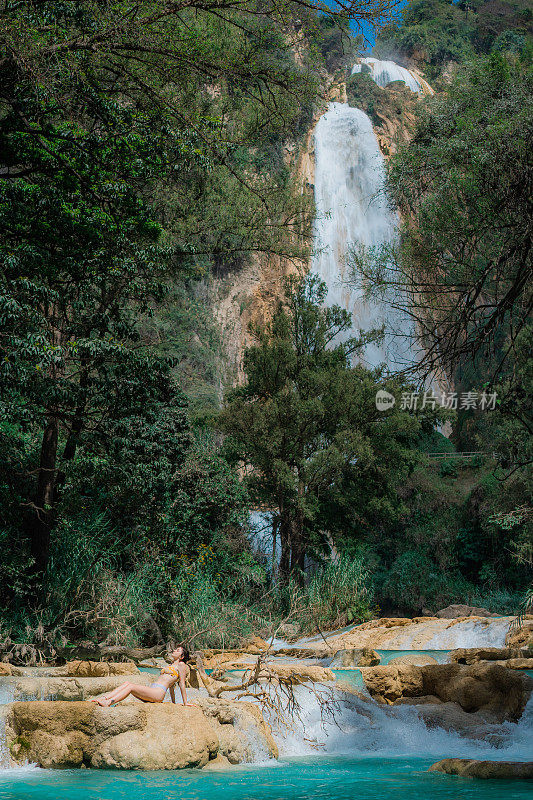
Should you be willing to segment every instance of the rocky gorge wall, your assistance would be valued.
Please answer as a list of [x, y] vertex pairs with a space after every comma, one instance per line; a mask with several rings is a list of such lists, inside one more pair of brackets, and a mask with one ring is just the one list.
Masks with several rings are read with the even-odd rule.
[[[385, 158], [396, 151], [398, 145], [409, 141], [414, 125], [414, 109], [418, 96], [404, 84], [397, 82], [386, 88], [379, 85], [371, 79], [360, 81], [358, 75], [341, 78], [337, 75], [323, 74], [324, 105], [316, 111], [303, 142], [287, 142], [284, 153], [284, 159], [293, 176], [297, 191], [308, 196], [312, 204], [315, 188], [315, 127], [331, 102], [346, 103], [365, 112], [369, 116], [381, 153]], [[257, 255], [238, 271], [214, 281], [211, 291], [211, 302], [221, 335], [223, 354], [222, 384], [229, 385], [242, 381], [242, 353], [251, 341], [249, 330], [250, 323], [265, 323], [270, 317], [278, 299], [282, 295], [284, 278], [290, 274], [306, 272], [313, 267], [311, 259], [304, 262], [276, 255]], [[420, 75], [421, 86], [427, 86]]]

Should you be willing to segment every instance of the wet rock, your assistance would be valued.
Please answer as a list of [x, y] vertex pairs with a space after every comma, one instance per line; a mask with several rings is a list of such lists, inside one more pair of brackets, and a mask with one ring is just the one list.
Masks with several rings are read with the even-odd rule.
[[111, 769], [165, 770], [204, 766], [221, 754], [230, 764], [250, 759], [259, 746], [266, 756], [277, 757], [277, 750], [269, 729], [257, 708], [248, 703], [208, 700], [202, 700], [196, 707], [168, 704], [122, 704], [113, 708], [103, 708], [86, 702], [25, 702], [13, 704], [6, 720], [6, 740], [11, 753], [17, 761], [28, 760], [45, 768], [68, 768], [86, 766]]
[[451, 605], [436, 612], [436, 618], [453, 619], [461, 617], [468, 617], [472, 616], [485, 617], [496, 617], [501, 616], [486, 609], [473, 607], [461, 604]]
[[269, 650], [269, 644], [265, 640], [258, 636], [253, 636], [246, 642], [243, 648], [244, 651], [251, 654], [259, 654], [265, 652]]
[[274, 675], [292, 684], [296, 685], [308, 682], [315, 682], [319, 683], [336, 680], [332, 669], [319, 666], [302, 664], [288, 665], [281, 665], [269, 663], [265, 665], [265, 675]]
[[330, 658], [342, 648], [340, 647], [329, 647], [325, 645], [319, 645], [312, 648], [308, 647], [296, 648], [281, 648], [273, 651], [272, 655], [277, 656], [286, 656], [294, 658], [310, 659], [321, 659]]
[[485, 779], [503, 778], [508, 779], [533, 779], [533, 762], [519, 762], [487, 761], [453, 758], [438, 761], [427, 770], [433, 772], [441, 772], [445, 774]]
[[520, 658], [518, 657], [510, 659], [506, 662], [506, 666], [511, 669], [522, 670], [522, 669], [533, 670], [533, 658]]
[[507, 646], [513, 648], [525, 648], [530, 649], [533, 653], [533, 620], [529, 615], [524, 620], [520, 627], [512, 627], [508, 634], [507, 633], [506, 642]]
[[516, 649], [508, 648], [460, 648], [450, 652], [449, 656], [449, 660], [460, 664], [474, 664], [480, 661], [496, 661], [509, 659], [517, 655]]
[[220, 753], [218, 753], [216, 757], [208, 762], [204, 767], [204, 771], [221, 771], [229, 769], [233, 766], [232, 765], [228, 758]]
[[392, 704], [403, 698], [423, 698], [426, 703], [429, 696], [437, 697], [441, 701], [455, 703], [468, 713], [480, 711], [488, 722], [515, 721], [520, 718], [533, 689], [533, 679], [515, 670], [510, 670], [502, 666], [485, 662], [472, 665], [452, 664], [438, 664], [419, 667], [413, 665], [383, 666], [361, 670], [366, 687], [373, 698], [379, 702]]
[[433, 657], [423, 653], [414, 653], [412, 654], [407, 654], [393, 658], [389, 661], [389, 665], [396, 665], [409, 664], [419, 666], [434, 664], [438, 663], [436, 659]]
[[361, 666], [367, 667], [380, 665], [380, 656], [373, 650], [369, 648], [342, 649], [336, 653], [329, 665], [330, 669], [349, 669]]

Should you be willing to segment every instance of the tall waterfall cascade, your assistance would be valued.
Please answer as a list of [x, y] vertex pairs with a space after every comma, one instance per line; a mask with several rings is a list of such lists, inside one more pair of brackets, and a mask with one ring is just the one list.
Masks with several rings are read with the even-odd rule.
[[424, 94], [433, 94], [433, 90], [421, 75], [412, 70], [401, 66], [390, 60], [381, 60], [369, 57], [359, 59], [352, 69], [352, 74], [359, 73], [367, 70], [378, 85], [383, 88], [396, 81], [403, 81], [410, 90]]
[[[315, 127], [314, 136], [315, 160], [315, 181], [314, 185], [316, 212], [314, 236], [315, 246], [311, 268], [328, 286], [328, 305], [340, 305], [352, 314], [353, 334], [383, 329], [385, 333], [381, 340], [367, 345], [361, 359], [369, 368], [384, 364], [391, 372], [414, 366], [418, 359], [416, 339], [409, 315], [394, 308], [400, 298], [396, 295], [381, 300], [367, 297], [364, 277], [350, 274], [350, 254], [360, 248], [379, 248], [395, 241], [398, 218], [385, 193], [385, 177], [384, 160], [369, 117], [361, 110], [344, 103], [332, 102]], [[424, 82], [411, 71], [390, 62], [367, 58], [354, 65], [353, 72], [361, 71], [365, 63], [378, 84], [382, 87], [395, 80], [402, 80], [414, 91], [425, 92]]]
[[385, 172], [383, 158], [369, 118], [363, 111], [334, 101], [317, 123], [314, 134], [315, 150], [315, 252], [311, 268], [328, 286], [328, 305], [337, 304], [352, 313], [353, 334], [384, 328], [386, 333], [381, 341], [367, 345], [362, 361], [368, 366], [375, 367], [385, 362], [390, 369], [399, 370], [413, 362], [410, 321], [408, 317], [392, 311], [388, 304], [375, 301], [366, 297], [364, 279], [346, 282], [350, 277], [349, 257], [351, 250], [359, 246], [378, 247], [394, 240], [397, 218], [384, 193]]

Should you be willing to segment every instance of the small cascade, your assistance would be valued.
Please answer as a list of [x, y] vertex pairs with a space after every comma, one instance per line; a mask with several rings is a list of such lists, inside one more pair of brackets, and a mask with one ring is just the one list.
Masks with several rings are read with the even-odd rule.
[[510, 623], [512, 618], [482, 618], [476, 617], [459, 621], [445, 620], [422, 622], [415, 625], [399, 629], [396, 634], [391, 636], [387, 645], [387, 649], [418, 650], [451, 650], [461, 648], [498, 647], [504, 647]]
[[472, 758], [494, 760], [527, 760], [533, 751], [533, 696], [519, 722], [484, 726], [483, 738], [476, 739], [462, 737], [457, 733], [437, 727], [427, 727], [416, 708], [408, 705], [391, 707], [382, 706], [361, 695], [343, 695], [335, 710], [335, 719], [323, 718], [314, 693], [300, 686], [297, 691], [297, 697], [300, 704], [303, 727], [287, 736], [279, 737], [278, 745], [284, 757], [303, 756], [317, 753], [341, 755], [387, 757], [415, 756], [440, 758], [449, 757]]
[[389, 60], [381, 60], [371, 57], [364, 57], [359, 59], [352, 69], [352, 74], [360, 73], [366, 69], [370, 74], [373, 79], [380, 87], [385, 88], [391, 83], [395, 81], [403, 81], [409, 89], [414, 92], [424, 94], [434, 94], [433, 90], [423, 78], [413, 70], [405, 68]]
[[359, 246], [378, 247], [393, 240], [395, 235], [396, 217], [384, 194], [385, 175], [383, 158], [369, 117], [361, 110], [334, 101], [315, 127], [315, 201], [317, 213], [315, 225], [315, 254], [311, 268], [328, 286], [328, 305], [336, 304], [346, 309], [352, 314], [354, 333], [385, 328], [385, 336], [381, 342], [367, 345], [363, 361], [373, 368], [385, 362], [390, 369], [401, 369], [413, 361], [410, 320], [391, 309], [389, 305], [365, 297], [365, 282], [363, 278], [348, 287], [345, 282], [350, 276], [348, 262], [350, 250]]

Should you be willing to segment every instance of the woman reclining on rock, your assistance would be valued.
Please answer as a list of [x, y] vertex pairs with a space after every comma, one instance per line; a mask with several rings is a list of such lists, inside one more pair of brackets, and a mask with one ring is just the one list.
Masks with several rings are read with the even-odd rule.
[[163, 668], [157, 681], [148, 686], [127, 682], [122, 684], [113, 691], [105, 695], [90, 699], [101, 706], [106, 707], [114, 705], [127, 697], [131, 694], [144, 702], [162, 703], [168, 689], [169, 690], [172, 702], [176, 703], [174, 689], [175, 685], [178, 681], [184, 706], [191, 706], [187, 701], [185, 681], [190, 671], [187, 662], [190, 656], [189, 652], [184, 646], [180, 646], [170, 653], [174, 663]]

